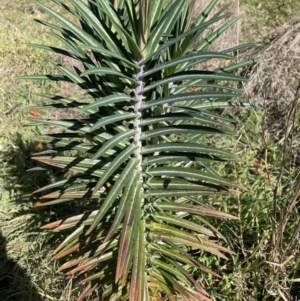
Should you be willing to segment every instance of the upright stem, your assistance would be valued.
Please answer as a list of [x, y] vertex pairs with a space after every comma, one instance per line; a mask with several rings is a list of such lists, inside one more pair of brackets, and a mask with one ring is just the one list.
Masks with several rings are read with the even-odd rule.
[[[142, 94], [143, 88], [143, 83], [141, 79], [141, 77], [144, 73], [143, 66], [141, 66], [141, 70], [136, 74], [136, 80], [138, 81], [138, 85], [135, 89], [135, 94], [136, 102], [134, 106], [134, 112], [136, 115], [136, 117], [134, 121], [134, 128], [137, 132], [134, 137], [134, 143], [140, 147], [135, 151], [135, 156], [140, 162], [139, 167], [141, 170], [141, 163], [142, 159], [141, 150], [142, 146], [140, 138], [141, 136], [141, 129], [140, 125], [141, 121], [141, 114], [140, 110], [142, 106], [143, 102], [143, 98]], [[138, 60], [138, 66], [139, 64], [140, 66], [143, 61], [143, 59]]]

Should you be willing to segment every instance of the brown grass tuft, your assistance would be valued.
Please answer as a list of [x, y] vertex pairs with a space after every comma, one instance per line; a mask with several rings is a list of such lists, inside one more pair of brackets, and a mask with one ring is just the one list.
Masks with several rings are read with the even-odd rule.
[[290, 111], [300, 97], [300, 86], [299, 82], [300, 68], [300, 19], [299, 19], [281, 27], [271, 34], [271, 42], [266, 45], [258, 45], [249, 50], [242, 55], [243, 58], [250, 57], [260, 57], [260, 61], [249, 74], [249, 80], [245, 87], [248, 98], [264, 106], [267, 114], [266, 123], [266, 128], [270, 134], [275, 138], [280, 140], [283, 136], [283, 131], [288, 120], [287, 119]]

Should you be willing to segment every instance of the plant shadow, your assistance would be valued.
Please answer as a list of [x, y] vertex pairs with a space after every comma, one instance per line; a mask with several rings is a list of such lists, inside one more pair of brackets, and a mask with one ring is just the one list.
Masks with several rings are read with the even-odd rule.
[[[6, 199], [0, 207], [0, 253], [0, 301], [37, 301], [48, 300], [43, 293], [54, 296], [55, 300], [61, 300], [63, 294], [68, 287], [69, 280], [64, 277], [62, 273], [56, 274], [57, 265], [64, 264], [65, 258], [55, 262], [51, 261], [52, 253], [66, 235], [72, 233], [73, 229], [66, 229], [64, 233], [40, 230], [40, 226], [59, 220], [64, 220], [75, 215], [82, 214], [86, 208], [93, 210], [98, 207], [90, 200], [90, 191], [85, 196], [85, 202], [81, 200], [48, 206], [39, 206], [39, 193], [32, 194], [32, 192], [59, 180], [67, 180], [67, 184], [72, 183], [73, 177], [66, 174], [64, 170], [54, 166], [50, 166], [32, 159], [32, 154], [36, 152], [36, 144], [35, 140], [25, 139], [22, 135], [18, 135], [14, 141], [14, 148], [9, 148], [4, 152], [0, 153], [0, 160], [6, 164], [6, 175], [3, 179], [3, 184], [0, 188], [0, 202], [1, 200], [1, 188], [6, 195]], [[10, 252], [13, 239], [17, 240], [16, 251]], [[27, 273], [18, 265], [18, 260], [25, 263]], [[33, 280], [42, 297], [38, 296], [36, 289], [29, 283]], [[1, 221], [1, 208], [3, 208], [3, 218]], [[27, 252], [30, 245], [30, 253]], [[16, 283], [12, 283], [16, 277]], [[47, 271], [43, 268], [47, 266]], [[7, 254], [11, 255], [9, 259]]]
[[2, 301], [17, 301], [21, 300], [36, 301], [42, 301], [42, 299], [27, 273], [17, 262], [9, 258], [8, 259], [6, 248], [6, 239], [2, 235], [0, 230], [0, 293], [0, 297]]

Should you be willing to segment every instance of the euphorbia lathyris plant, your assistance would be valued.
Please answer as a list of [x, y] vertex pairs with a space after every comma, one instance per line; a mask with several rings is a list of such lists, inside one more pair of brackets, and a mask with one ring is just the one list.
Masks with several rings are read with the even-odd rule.
[[[82, 68], [69, 69], [53, 61], [59, 73], [55, 75], [33, 75], [25, 78], [41, 80], [66, 81], [79, 87], [86, 93], [85, 101], [56, 95], [51, 98], [53, 108], [72, 108], [80, 112], [82, 118], [57, 120], [38, 120], [34, 125], [51, 125], [62, 128], [61, 133], [48, 134], [41, 137], [51, 145], [51, 149], [32, 156], [37, 161], [73, 172], [70, 177], [50, 184], [34, 192], [40, 206], [52, 205], [54, 210], [63, 202], [74, 202], [80, 204], [81, 214], [73, 215], [69, 211], [64, 219], [52, 222], [41, 228], [67, 232], [66, 237], [54, 251], [54, 259], [65, 258], [66, 262], [58, 270], [66, 270], [68, 275], [77, 275], [78, 285], [84, 285], [78, 301], [98, 292], [99, 300], [176, 300], [176, 294], [187, 300], [210, 300], [207, 294], [195, 277], [201, 271], [219, 276], [200, 263], [193, 250], [201, 250], [223, 258], [232, 251], [217, 243], [216, 239], [222, 235], [208, 223], [207, 217], [231, 219], [236, 217], [215, 210], [202, 202], [202, 196], [236, 193], [239, 187], [216, 173], [212, 167], [212, 163], [236, 160], [236, 156], [225, 149], [218, 148], [208, 143], [209, 137], [233, 135], [232, 120], [218, 114], [216, 110], [231, 105], [240, 94], [231, 83], [243, 81], [231, 72], [250, 62], [234, 63], [234, 52], [245, 45], [218, 52], [208, 50], [211, 44], [239, 18], [232, 19], [218, 29], [213, 28], [216, 22], [228, 17], [224, 9], [209, 17], [218, 0], [213, 0], [199, 16], [194, 19], [195, 1], [179, 0], [164, 1], [160, 0], [51, 0], [67, 12], [62, 15], [42, 4], [37, 5], [55, 19], [55, 23], [40, 22], [53, 30], [53, 34], [65, 47], [59, 48], [42, 45], [32, 45], [76, 60], [82, 64]], [[232, 60], [231, 66], [211, 71], [201, 71], [201, 64], [211, 59]]]

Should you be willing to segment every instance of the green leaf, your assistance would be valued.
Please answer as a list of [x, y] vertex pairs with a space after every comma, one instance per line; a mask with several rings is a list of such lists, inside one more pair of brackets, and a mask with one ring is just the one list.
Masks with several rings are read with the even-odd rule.
[[[138, 146], [131, 145], [126, 148], [109, 164], [107, 166], [105, 170], [96, 185], [94, 189], [94, 193], [97, 193], [99, 188], [101, 188], [105, 183], [121, 165], [130, 158], [130, 157], [138, 147]], [[129, 166], [131, 166], [132, 165], [128, 165], [125, 169], [126, 173], [128, 168], [129, 171]], [[119, 180], [118, 178], [118, 184], [119, 182], [120, 178]], [[132, 161], [131, 159], [130, 162]], [[124, 184], [126, 183], [121, 183]]]
[[[162, 123], [167, 122], [173, 124], [174, 124], [175, 121], [179, 121], [183, 122], [187, 120], [193, 122], [216, 127], [224, 130], [228, 133], [233, 133], [232, 128], [227, 125], [224, 123], [220, 122], [222, 117], [218, 118], [220, 116], [216, 115], [209, 115], [206, 113], [199, 111], [197, 113], [196, 109], [194, 112], [190, 111], [189, 112], [169, 113], [160, 115], [153, 118], [149, 118], [145, 119], [140, 123], [142, 127], [146, 125], [157, 123]], [[207, 115], [211, 117], [207, 117], [204, 115]], [[226, 119], [226, 121], [232, 121], [227, 119]], [[220, 121], [217, 120], [220, 119]]]
[[124, 188], [120, 202], [115, 216], [111, 226], [105, 238], [104, 242], [108, 241], [115, 232], [117, 228], [120, 224], [125, 214], [128, 210], [128, 207], [130, 204], [131, 199], [133, 198], [136, 192], [135, 187], [135, 181], [138, 180], [132, 173], [129, 177], [129, 179]]
[[213, 232], [210, 230], [193, 222], [186, 219], [181, 218], [177, 216], [175, 216], [168, 214], [156, 213], [155, 215], [155, 219], [157, 219], [163, 222], [164, 222], [178, 226], [184, 228], [197, 232], [200, 234], [205, 234], [205, 235], [214, 237], [215, 236]]
[[216, 185], [221, 185], [230, 186], [234, 187], [241, 188], [240, 186], [222, 178], [211, 173], [205, 172], [191, 168], [177, 167], [155, 167], [157, 168], [152, 168], [148, 169], [147, 173], [151, 176], [153, 177], [157, 176], [170, 177], [175, 177], [189, 178], [198, 180], [210, 183]]
[[115, 94], [101, 98], [98, 98], [92, 103], [83, 107], [85, 110], [89, 110], [101, 107], [106, 107], [104, 106], [112, 105], [118, 102], [129, 101], [135, 101], [135, 99], [125, 94]]
[[129, 77], [116, 70], [112, 70], [111, 68], [101, 67], [100, 68], [96, 67], [97, 68], [92, 68], [88, 69], [81, 73], [81, 77], [83, 77], [87, 75], [95, 74], [110, 75], [114, 75], [119, 78], [123, 78], [135, 84], [138, 84], [138, 82], [132, 78]]
[[227, 191], [226, 187], [222, 189], [218, 186], [217, 187], [213, 186], [206, 186], [204, 187], [202, 183], [197, 182], [185, 179], [164, 179], [150, 178], [143, 187], [148, 188], [159, 190], [168, 190], [172, 191], [181, 190], [186, 190], [186, 194], [189, 194], [189, 190], [191, 190], [198, 191], [200, 196], [202, 190], [203, 191], [209, 191], [212, 193], [216, 193], [219, 191]]
[[[92, 232], [112, 205], [114, 200], [116, 199], [129, 179], [128, 177], [132, 175], [133, 171], [137, 164], [137, 160], [131, 158], [118, 179], [111, 189], [99, 210], [98, 214], [95, 217], [92, 224], [89, 229], [87, 233], [88, 234]], [[105, 183], [106, 180], [110, 175], [117, 167], [117, 166], [123, 162], [124, 158], [128, 156], [130, 149], [131, 148], [127, 148], [129, 149], [120, 154], [120, 156], [116, 162], [113, 161], [110, 170], [106, 173], [104, 177], [100, 179], [101, 183]], [[97, 187], [103, 185], [98, 182], [95, 188], [95, 192]]]
[[146, 154], [158, 152], [180, 152], [199, 153], [208, 154], [213, 158], [215, 154], [216, 156], [227, 160], [238, 160], [238, 158], [234, 155], [223, 149], [219, 149], [211, 146], [204, 145], [193, 143], [178, 143], [172, 142], [174, 143], [166, 143], [155, 145], [145, 145], [142, 149], [142, 154]]
[[194, 61], [194, 64], [198, 64], [202, 61], [210, 59], [234, 59], [234, 57], [232, 56], [223, 54], [219, 52], [202, 52], [198, 53], [192, 53], [166, 62], [156, 66], [155, 67], [151, 69], [146, 71], [143, 75], [143, 77], [146, 77], [158, 71], [164, 70], [172, 66], [176, 66], [186, 62], [193, 61]]
[[91, 127], [90, 132], [92, 132], [98, 129], [107, 125], [115, 123], [119, 121], [128, 119], [132, 119], [136, 118], [136, 114], [132, 113], [125, 113], [124, 111], [120, 111], [113, 115], [101, 118], [98, 122], [95, 123], [93, 127]]
[[99, 5], [108, 17], [111, 23], [112, 22], [113, 24], [115, 29], [122, 40], [125, 47], [129, 46], [130, 49], [135, 56], [137, 58], [141, 58], [143, 57], [141, 52], [135, 41], [134, 41], [124, 28], [125, 27], [121, 20], [118, 16], [116, 12], [112, 9], [112, 7], [110, 3], [106, 1], [101, 1], [103, 2], [99, 2]]
[[201, 206], [191, 205], [181, 204], [173, 202], [159, 202], [158, 205], [161, 210], [169, 211], [182, 212], [186, 212], [194, 214], [196, 214], [218, 218], [227, 219], [238, 219], [238, 218], [232, 215], [228, 214], [212, 209]]
[[160, 18], [162, 11], [164, 2], [160, 0], [153, 0], [151, 1], [150, 2], [151, 6], [150, 7], [150, 12], [151, 16], [150, 17], [149, 26], [150, 28], [154, 26], [155, 24]]
[[[145, 92], [151, 90], [156, 87], [159, 86], [170, 83], [185, 81], [191, 80], [193, 79], [198, 81], [194, 83], [196, 83], [200, 80], [204, 80], [225, 81], [245, 81], [245, 79], [239, 76], [231, 75], [224, 72], [202, 71], [182, 71], [184, 72], [179, 72], [174, 74], [174, 75], [169, 76], [157, 81], [145, 87], [146, 88], [142, 91]], [[197, 93], [187, 93], [191, 96], [194, 95], [200, 92], [195, 92]], [[230, 97], [234, 97], [238, 95], [233, 95]], [[221, 94], [220, 97], [222, 97]], [[212, 93], [214, 92], [213, 90]]]
[[191, 35], [198, 31], [199, 31], [199, 33], [203, 32], [208, 26], [220, 20], [225, 18], [227, 16], [222, 16], [215, 20], [210, 20], [197, 26], [192, 28], [185, 32], [184, 32], [173, 38], [168, 40], [164, 43], [160, 45], [158, 49], [153, 52], [148, 54], [145, 58], [142, 63], [144, 65], [155, 58], [155, 57], [163, 52], [163, 50], [167, 49], [178, 42]]
[[239, 16], [227, 22], [221, 27], [207, 36], [206, 37], [203, 41], [198, 44], [195, 48], [196, 51], [201, 51], [205, 49], [211, 45], [217, 38], [219, 38], [222, 33], [223, 33], [237, 22], [241, 17]]
[[118, 134], [113, 137], [103, 144], [101, 148], [97, 151], [93, 158], [93, 159], [97, 159], [98, 158], [104, 154], [109, 150], [110, 150], [121, 143], [120, 142], [124, 141], [125, 138], [128, 138], [134, 136], [134, 135], [139, 132], [132, 130], [128, 130], [130, 131], [125, 131]]
[[148, 42], [145, 47], [145, 50], [146, 56], [155, 51], [158, 47], [163, 35], [169, 33], [172, 27], [179, 17], [180, 16], [180, 12], [183, 7], [185, 3], [185, 0], [177, 0], [172, 3], [168, 8], [164, 14], [155, 28], [153, 28], [152, 33], [149, 37]]
[[[58, 21], [75, 35], [83, 42], [94, 46], [101, 46], [96, 40], [95, 38], [88, 34], [82, 29], [62, 16], [55, 12], [55, 11], [40, 3], [36, 3], [42, 10], [46, 12]], [[80, 3], [84, 5], [82, 1], [77, 1], [75, 2]], [[84, 13], [84, 10], [80, 12]], [[115, 45], [110, 45], [114, 46], [115, 49]], [[74, 1], [72, 0], [71, 0], [69, 1]]]
[[145, 296], [148, 299], [147, 283], [147, 281], [145, 273], [145, 262], [146, 258], [144, 242], [143, 238], [144, 236], [144, 229], [143, 224], [140, 220], [138, 225], [139, 227], [139, 232], [137, 244], [138, 248], [136, 253], [134, 254], [133, 267], [132, 276], [132, 280], [130, 290], [130, 298], [134, 298], [132, 300], [138, 301], [139, 300], [145, 300]]
[[226, 133], [220, 130], [209, 127], [202, 126], [186, 125], [177, 125], [179, 126], [173, 125], [175, 126], [171, 126], [161, 127], [157, 129], [146, 131], [141, 135], [141, 140], [145, 140], [150, 139], [150, 138], [159, 136], [160, 137], [167, 135], [177, 135], [179, 136], [185, 134], [222, 134], [220, 133], [226, 134]]
[[141, 70], [141, 67], [137, 64], [129, 60], [118, 54], [108, 50], [102, 47], [98, 47], [90, 45], [81, 45], [77, 46], [80, 47], [84, 49], [90, 49], [94, 51], [99, 53], [104, 54], [108, 57], [115, 58], [121, 61], [129, 66], [134, 68], [136, 70]]
[[[132, 187], [133, 190], [132, 196], [129, 200], [128, 207], [124, 220], [120, 239], [120, 243], [118, 253], [118, 261], [116, 271], [116, 281], [121, 278], [123, 274], [127, 274], [130, 267], [129, 262], [131, 258], [129, 252], [135, 248], [137, 235], [139, 226], [140, 210], [140, 204], [139, 204], [141, 197], [141, 183], [139, 182], [140, 174], [138, 171], [134, 176], [134, 182], [138, 184]], [[132, 252], [131, 255], [136, 256]], [[124, 268], [125, 267], [128, 269], [124, 270]], [[127, 260], [127, 265], [125, 264]]]
[[[112, 50], [116, 53], [120, 52], [124, 54], [124, 52], [119, 48], [117, 46], [112, 40], [110, 35], [108, 34], [106, 30], [102, 25], [97, 18], [83, 1], [77, 0], [69, 0], [77, 9], [80, 13], [85, 19], [97, 32], [110, 48]], [[81, 40], [84, 42], [88, 45], [100, 47], [102, 46], [98, 43], [90, 43], [86, 37], [86, 33], [84, 32], [83, 36], [86, 38]]]

